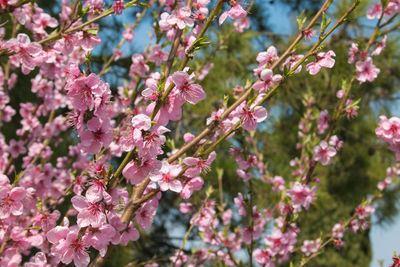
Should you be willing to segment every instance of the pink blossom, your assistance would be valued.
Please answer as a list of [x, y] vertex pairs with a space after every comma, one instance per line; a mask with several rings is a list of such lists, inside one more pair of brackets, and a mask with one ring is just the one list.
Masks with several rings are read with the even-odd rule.
[[107, 248], [112, 239], [115, 235], [116, 234], [116, 230], [109, 224], [103, 224], [103, 225], [97, 228], [91, 228], [88, 232], [84, 237], [85, 244], [89, 245], [96, 249], [96, 250], [100, 251], [100, 254], [103, 258], [107, 250]]
[[360, 84], [365, 82], [367, 81], [371, 82], [375, 80], [380, 72], [380, 69], [379, 69], [373, 64], [372, 59], [373, 58], [369, 57], [364, 61], [357, 61], [356, 63], [356, 67], [357, 75], [356, 77]]
[[133, 42], [132, 41], [134, 38], [134, 32], [131, 26], [130, 26], [126, 28], [123, 33], [123, 37], [129, 42]]
[[106, 203], [110, 203], [111, 201], [111, 197], [108, 192], [107, 194], [105, 182], [101, 180], [94, 180], [90, 182], [91, 186], [87, 189], [86, 194], [86, 198], [88, 201], [93, 203], [98, 202], [104, 199]]
[[57, 226], [51, 230], [47, 234], [47, 240], [54, 245], [52, 248], [52, 254], [56, 256], [63, 264], [68, 264], [74, 261], [74, 264], [78, 267], [85, 267], [90, 263], [90, 258], [87, 252], [88, 245], [86, 245], [83, 241], [79, 239], [78, 234], [78, 228], [70, 228], [61, 226]]
[[213, 152], [211, 152], [206, 160], [204, 160], [200, 158], [188, 157], [184, 159], [183, 163], [188, 166], [193, 166], [185, 171], [185, 175], [189, 177], [194, 177], [198, 175], [202, 172], [207, 172], [210, 170], [210, 166], [215, 159], [216, 158], [216, 154], [213, 150]]
[[93, 227], [99, 227], [106, 222], [106, 217], [103, 211], [103, 207], [101, 203], [89, 202], [85, 197], [77, 195], [72, 198], [71, 202], [73, 206], [78, 212], [77, 220], [77, 224], [81, 227], [85, 227], [90, 225]]
[[382, 8], [380, 4], [379, 3], [375, 3], [371, 9], [369, 11], [368, 9], [367, 15], [366, 17], [371, 20], [377, 18], [379, 18], [381, 16], [382, 12]]
[[182, 30], [186, 27], [193, 27], [194, 23], [194, 21], [192, 17], [191, 16], [191, 11], [189, 7], [182, 7], [175, 13], [174, 13], [168, 17], [168, 22], [171, 26], [176, 25], [177, 25], [178, 28]]
[[194, 74], [190, 75], [188, 73], [181, 71], [177, 71], [179, 72], [175, 72], [172, 76], [172, 80], [176, 86], [175, 89], [179, 92], [179, 96], [181, 97], [188, 102], [192, 104], [196, 104], [200, 101], [204, 99], [205, 99], [206, 95], [201, 86], [197, 84], [194, 84], [192, 79], [193, 79]]
[[313, 253], [317, 252], [321, 244], [321, 240], [319, 239], [315, 240], [305, 240], [302, 247], [301, 246], [301, 250], [307, 257], [309, 256]]
[[318, 124], [318, 132], [319, 134], [323, 134], [328, 127], [329, 127], [328, 122], [328, 111], [326, 110], [324, 110], [320, 112], [320, 114]]
[[88, 130], [83, 131], [80, 135], [83, 147], [84, 147], [87, 153], [91, 154], [95, 154], [99, 151], [102, 146], [108, 147], [112, 141], [114, 137], [109, 125], [107, 123], [100, 121], [96, 116], [87, 122]]
[[263, 69], [265, 70], [262, 70], [260, 75], [261, 81], [257, 81], [253, 86], [252, 88], [258, 91], [263, 92], [267, 91], [269, 89], [277, 83], [281, 81], [282, 80], [282, 76], [279, 74], [275, 74], [274, 76], [272, 70], [268, 69]]
[[329, 145], [335, 148], [337, 151], [340, 150], [343, 145], [343, 141], [339, 140], [339, 138], [335, 135], [334, 135], [330, 137], [329, 141]]
[[327, 142], [323, 140], [323, 141], [319, 142], [321, 143], [315, 147], [314, 148], [314, 153], [313, 160], [321, 162], [322, 166], [323, 164], [324, 166], [329, 164], [332, 157], [333, 158], [336, 154], [336, 152], [335, 148], [329, 146]]
[[257, 123], [264, 121], [267, 117], [267, 111], [264, 107], [258, 106], [256, 106], [253, 111], [249, 110], [247, 107], [242, 109], [240, 113], [240, 115], [243, 121], [242, 120], [242, 125], [244, 129], [248, 131], [252, 131], [256, 129], [257, 127]]
[[150, 179], [155, 182], [158, 182], [161, 191], [165, 191], [170, 190], [178, 193], [182, 190], [182, 186], [181, 182], [177, 179], [176, 179], [182, 168], [178, 165], [170, 165], [167, 161], [163, 161], [162, 166], [160, 170], [157, 174], [153, 175], [150, 175]]
[[306, 65], [306, 69], [311, 75], [315, 75], [316, 74], [320, 71], [322, 67], [331, 68], [333, 67], [335, 63], [335, 59], [332, 58], [332, 56], [336, 56], [335, 52], [331, 50], [325, 53], [321, 52], [317, 54], [317, 60]]
[[47, 263], [47, 261], [45, 253], [41, 252], [39, 252], [35, 254], [36, 255], [32, 257], [30, 261], [24, 264], [24, 267], [50, 267], [51, 265]]
[[23, 205], [21, 201], [25, 198], [26, 194], [26, 192], [25, 188], [21, 187], [15, 187], [11, 189], [7, 186], [0, 186], [0, 219], [5, 219], [9, 217], [10, 215], [19, 216], [23, 214]]
[[144, 180], [147, 175], [153, 175], [157, 173], [157, 172], [161, 167], [161, 162], [155, 159], [144, 159], [138, 162], [134, 160], [129, 162], [124, 168], [122, 173], [127, 179], [130, 183], [134, 185], [138, 184], [142, 181]]
[[140, 77], [145, 77], [147, 72], [149, 71], [149, 67], [145, 62], [144, 58], [142, 54], [133, 54], [131, 58], [132, 60], [132, 64], [130, 67], [129, 73], [131, 76], [136, 75]]
[[238, 212], [239, 216], [246, 216], [246, 204], [243, 199], [243, 195], [240, 193], [238, 193], [238, 197], [234, 198], [234, 203], [239, 207], [239, 211]]
[[156, 207], [153, 206], [151, 202], [147, 202], [142, 206], [140, 210], [137, 214], [135, 218], [136, 222], [138, 223], [141, 228], [145, 230], [150, 228], [152, 224], [152, 222], [156, 214]]
[[186, 200], [190, 198], [194, 191], [198, 191], [199, 190], [203, 187], [204, 181], [201, 177], [197, 176], [188, 180], [184, 185], [182, 190], [180, 193], [181, 197]]
[[356, 58], [357, 55], [359, 51], [358, 44], [354, 43], [352, 43], [348, 53], [349, 58], [348, 59], [348, 63], [351, 64], [355, 62]]
[[[292, 70], [297, 64], [300, 59], [304, 57], [303, 55], [291, 55], [293, 56], [289, 56], [281, 66], [280, 69], [282, 72], [283, 70], [284, 72], [285, 66], [287, 70]], [[295, 71], [296, 74], [300, 72], [302, 69], [302, 65], [300, 64]]]
[[250, 28], [250, 19], [247, 17], [243, 17], [243, 18], [235, 20], [234, 19], [234, 24], [233, 22], [236, 31], [241, 33], [245, 30], [249, 28]]
[[21, 69], [22, 73], [26, 75], [32, 71], [36, 66], [40, 66], [43, 62], [46, 56], [42, 48], [39, 44], [35, 42], [31, 42], [28, 36], [23, 33], [19, 33], [16, 39], [12, 39], [7, 42], [6, 47], [11, 51], [17, 53], [9, 58], [13, 64], [21, 64]]
[[386, 188], [392, 183], [392, 179], [390, 177], [387, 177], [383, 180], [385, 181], [379, 182], [377, 185], [377, 189], [378, 187], [379, 191], [383, 191]]
[[113, 7], [114, 13], [115, 15], [119, 15], [122, 14], [122, 10], [125, 9], [124, 4], [124, 0], [116, 0], [115, 2], [114, 0]]
[[268, 250], [267, 249], [263, 250], [262, 250], [258, 248], [254, 250], [254, 258], [257, 263], [262, 266], [269, 267], [273, 267], [274, 265], [273, 260], [272, 262], [271, 256]]
[[385, 48], [386, 47], [387, 35], [385, 35], [381, 41], [382, 42], [379, 42], [375, 49], [372, 51], [371, 56], [373, 56], [380, 55], [381, 53]]
[[240, 4], [236, 4], [227, 11], [223, 12], [220, 17], [219, 20], [219, 24], [221, 25], [226, 19], [228, 17], [234, 20], [237, 20], [242, 18], [246, 16], [247, 14], [247, 13]]
[[311, 190], [308, 185], [303, 185], [299, 182], [295, 182], [293, 187], [289, 190], [287, 190], [287, 195], [291, 198], [292, 202], [292, 205], [294, 209], [294, 212], [298, 212], [301, 210], [301, 206], [302, 206], [307, 210], [312, 202], [315, 200], [315, 193], [316, 189], [315, 185]]
[[167, 61], [168, 57], [168, 53], [162, 51], [162, 50], [161, 46], [157, 45], [155, 45], [152, 50], [151, 54], [149, 56], [149, 60], [150, 62], [154, 62], [158, 67], [162, 62]]
[[135, 241], [139, 239], [140, 235], [138, 230], [134, 227], [132, 222], [130, 222], [129, 226], [125, 229], [123, 233], [121, 234], [119, 243], [124, 246], [127, 246], [128, 242], [131, 241]]
[[285, 184], [284, 179], [280, 176], [275, 176], [272, 178], [268, 178], [267, 181], [268, 183], [272, 183], [273, 185], [272, 190], [276, 192], [280, 192], [284, 190], [285, 188]]

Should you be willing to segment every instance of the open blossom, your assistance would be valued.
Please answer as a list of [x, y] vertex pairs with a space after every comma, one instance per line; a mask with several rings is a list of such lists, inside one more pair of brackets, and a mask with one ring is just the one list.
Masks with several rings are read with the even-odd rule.
[[317, 56], [317, 60], [306, 65], [306, 69], [311, 75], [315, 75], [316, 74], [320, 71], [322, 67], [331, 68], [333, 67], [335, 63], [335, 59], [332, 58], [332, 56], [336, 56], [335, 52], [331, 50], [325, 53], [323, 52], [318, 53]]
[[162, 51], [162, 49], [160, 45], [155, 45], [152, 50], [151, 54], [149, 56], [149, 61], [152, 62], [153, 62], [158, 66], [163, 62], [167, 60], [168, 58], [168, 53]]
[[89, 202], [85, 197], [77, 195], [72, 198], [71, 201], [74, 208], [79, 212], [77, 218], [77, 224], [81, 227], [85, 227], [90, 225], [94, 227], [98, 227], [105, 223], [106, 219], [105, 215], [103, 211], [103, 207], [101, 203]]
[[246, 16], [247, 14], [247, 13], [240, 4], [236, 4], [229, 10], [222, 13], [219, 19], [219, 24], [221, 25], [226, 19], [228, 17], [234, 20], [240, 19]]
[[22, 215], [23, 211], [23, 206], [22, 201], [25, 197], [26, 196], [26, 192], [25, 188], [21, 187], [16, 187], [11, 189], [9, 186], [0, 186], [0, 219], [5, 219], [7, 218], [11, 215], [18, 216]]
[[203, 188], [204, 180], [199, 176], [192, 178], [187, 181], [184, 185], [180, 193], [180, 195], [183, 199], [187, 200], [188, 199], [192, 196], [193, 192], [196, 191], [201, 190], [202, 186]]
[[315, 195], [316, 187], [311, 188], [306, 184], [304, 185], [299, 182], [295, 182], [294, 186], [291, 189], [287, 190], [287, 195], [291, 198], [293, 207], [294, 208], [294, 212], [298, 212], [301, 210], [301, 206], [302, 206], [307, 210], [312, 202], [315, 200]]
[[252, 131], [256, 129], [257, 127], [257, 123], [264, 121], [267, 117], [267, 111], [264, 107], [258, 106], [256, 106], [253, 111], [247, 108], [248, 107], [242, 108], [242, 109], [239, 114], [243, 120], [242, 125], [244, 129], [248, 131]]
[[94, 154], [98, 152], [102, 146], [108, 147], [112, 141], [114, 136], [107, 122], [101, 122], [96, 116], [87, 122], [87, 126], [88, 130], [86, 130], [80, 133], [80, 137], [82, 142], [82, 145], [89, 154]]
[[211, 152], [206, 160], [199, 158], [189, 157], [185, 158], [183, 162], [188, 166], [192, 166], [191, 167], [185, 171], [185, 175], [189, 177], [194, 177], [198, 175], [203, 172], [208, 172], [212, 163], [215, 160], [216, 156], [216, 154], [215, 151]]
[[261, 81], [258, 81], [253, 85], [253, 89], [258, 90], [256, 91], [264, 92], [268, 90], [270, 88], [277, 83], [282, 80], [282, 76], [279, 74], [275, 74], [274, 76], [272, 70], [268, 69], [263, 69], [265, 70], [262, 70], [260, 75]]
[[267, 182], [273, 184], [272, 190], [276, 192], [280, 192], [284, 190], [285, 188], [285, 182], [283, 178], [284, 177], [279, 176], [275, 176], [275, 177], [267, 179]]
[[174, 82], [175, 86], [175, 90], [180, 93], [178, 95], [186, 101], [192, 104], [196, 104], [200, 101], [205, 99], [206, 95], [204, 91], [200, 85], [196, 84], [193, 83], [194, 74], [189, 75], [189, 74], [183, 71], [177, 71], [179, 72], [175, 72], [172, 76], [172, 81]]
[[161, 167], [161, 162], [156, 159], [144, 159], [140, 161], [131, 160], [126, 166], [125, 166], [122, 173], [127, 179], [130, 183], [134, 185], [138, 184], [145, 179], [146, 176], [149, 175], [155, 174]]
[[321, 244], [321, 240], [319, 239], [315, 240], [305, 240], [301, 248], [301, 250], [306, 256], [310, 256], [313, 253], [317, 252]]
[[70, 228], [63, 226], [57, 226], [49, 231], [46, 236], [49, 242], [53, 244], [52, 250], [52, 254], [58, 258], [58, 260], [65, 264], [70, 264], [73, 260], [76, 267], [85, 267], [89, 265], [90, 259], [89, 255], [87, 251], [88, 245], [83, 242], [78, 236], [78, 228]]
[[262, 250], [258, 248], [254, 250], [254, 258], [257, 263], [262, 266], [269, 267], [273, 267], [274, 265], [270, 253], [266, 248], [266, 250]]
[[327, 142], [323, 140], [324, 141], [321, 141], [319, 145], [317, 145], [314, 149], [314, 153], [313, 160], [321, 162], [322, 166], [323, 164], [324, 166], [329, 164], [332, 157], [333, 158], [336, 154], [336, 149], [330, 146], [329, 146]]
[[188, 7], [183, 7], [179, 9], [178, 10], [178, 11], [170, 15], [167, 20], [168, 22], [171, 26], [176, 25], [177, 25], [178, 28], [182, 30], [186, 27], [193, 27], [194, 23], [194, 21], [192, 17], [191, 9]]
[[356, 62], [356, 67], [357, 75], [356, 77], [360, 84], [365, 82], [367, 81], [371, 82], [375, 80], [380, 72], [380, 69], [379, 69], [373, 64], [372, 59], [373, 58], [369, 57], [364, 61], [360, 61]]
[[6, 47], [11, 51], [17, 53], [10, 57], [10, 62], [17, 66], [21, 63], [21, 69], [22, 73], [26, 75], [32, 71], [36, 66], [40, 66], [43, 62], [46, 56], [46, 53], [42, 49], [41, 45], [35, 42], [31, 42], [28, 35], [23, 33], [19, 33], [16, 39], [11, 39], [6, 43]]
[[375, 49], [372, 51], [371, 56], [373, 56], [380, 55], [381, 53], [385, 48], [386, 47], [387, 35], [385, 35], [381, 41], [382, 42], [379, 42]]
[[167, 161], [163, 161], [162, 166], [160, 170], [157, 174], [153, 175], [150, 175], [150, 179], [155, 182], [158, 182], [161, 191], [165, 191], [170, 190], [178, 193], [182, 190], [182, 186], [181, 182], [177, 179], [176, 179], [178, 175], [181, 171], [181, 166], [177, 165], [170, 165]]
[[136, 75], [137, 75], [143, 78], [146, 77], [146, 73], [150, 70], [149, 66], [145, 63], [145, 60], [142, 54], [133, 54], [131, 58], [132, 60], [132, 64], [130, 67], [129, 73], [131, 76]]

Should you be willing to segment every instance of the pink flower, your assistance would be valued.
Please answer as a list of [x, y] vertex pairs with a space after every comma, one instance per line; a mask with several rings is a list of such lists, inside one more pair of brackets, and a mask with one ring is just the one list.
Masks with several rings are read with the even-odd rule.
[[324, 141], [321, 141], [319, 145], [317, 145], [314, 149], [314, 155], [313, 160], [321, 162], [322, 166], [323, 164], [324, 166], [329, 164], [331, 159], [332, 158], [336, 155], [336, 151], [335, 148], [329, 146], [327, 142], [323, 140]]
[[382, 12], [382, 8], [380, 4], [379, 3], [375, 3], [371, 9], [369, 11], [368, 9], [367, 15], [366, 17], [371, 20], [377, 18], [379, 18], [381, 16]]
[[127, 27], [123, 33], [123, 37], [129, 42], [133, 42], [132, 41], [134, 37], [134, 32], [131, 26]]
[[372, 51], [371, 56], [373, 56], [380, 55], [381, 53], [385, 48], [386, 47], [387, 35], [385, 35], [382, 40], [383, 41], [379, 42], [375, 49]]
[[146, 202], [141, 208], [139, 212], [137, 214], [135, 218], [136, 222], [138, 223], [141, 228], [145, 230], [150, 228], [152, 224], [152, 222], [156, 214], [156, 207], [151, 202]]
[[343, 145], [343, 141], [339, 140], [339, 138], [335, 135], [333, 136], [331, 136], [329, 140], [329, 145], [333, 147], [338, 151]]
[[186, 27], [193, 27], [194, 23], [194, 21], [192, 17], [190, 16], [192, 15], [191, 10], [189, 7], [183, 7], [179, 9], [178, 10], [178, 11], [169, 16], [167, 20], [168, 22], [171, 26], [176, 25], [177, 25], [178, 28], [182, 30]]
[[48, 264], [47, 265], [47, 261], [45, 253], [41, 252], [37, 252], [34, 257], [32, 257], [30, 261], [24, 264], [24, 267], [49, 267], [52, 265]]
[[384, 180], [384, 181], [378, 183], [377, 186], [377, 187], [379, 191], [383, 191], [386, 188], [392, 183], [392, 179], [390, 177], [386, 177]]
[[130, 66], [129, 75], [133, 76], [136, 75], [143, 78], [145, 77], [147, 72], [149, 71], [149, 67], [145, 62], [144, 58], [142, 54], [133, 54], [131, 58], [132, 60], [132, 65]]
[[73, 206], [78, 212], [77, 220], [77, 224], [82, 228], [90, 225], [93, 227], [99, 227], [106, 222], [106, 217], [103, 211], [103, 207], [101, 203], [89, 202], [85, 197], [77, 195], [72, 198], [71, 202]]
[[[292, 70], [296, 65], [300, 59], [304, 57], [303, 55], [291, 55], [293, 56], [289, 56], [281, 66], [280, 69], [282, 71], [284, 71], [285, 66], [288, 70]], [[295, 71], [296, 74], [300, 72], [302, 69], [302, 65], [299, 65]]]
[[162, 62], [167, 61], [168, 57], [168, 53], [163, 52], [161, 46], [159, 45], [155, 45], [152, 50], [151, 54], [149, 56], [149, 60], [150, 62], [154, 62], [158, 67]]
[[257, 123], [264, 121], [267, 117], [267, 111], [264, 107], [258, 106], [256, 106], [253, 111], [249, 110], [247, 107], [242, 109], [240, 113], [240, 115], [243, 121], [242, 120], [242, 125], [244, 129], [248, 131], [252, 131], [256, 129], [257, 127]]
[[184, 199], [186, 200], [190, 198], [194, 191], [202, 190], [200, 189], [203, 187], [204, 181], [200, 176], [189, 179], [190, 180], [185, 183], [181, 192], [180, 191], [180, 196]]
[[182, 190], [182, 186], [181, 182], [177, 179], [176, 179], [178, 175], [181, 171], [181, 166], [177, 165], [170, 165], [167, 161], [163, 161], [162, 166], [160, 170], [157, 174], [153, 175], [150, 175], [150, 179], [155, 182], [158, 182], [161, 191], [165, 191], [170, 190], [178, 193]]
[[357, 55], [359, 51], [358, 44], [354, 43], [352, 43], [350, 50], [349, 48], [348, 57], [349, 55], [348, 63], [351, 64], [355, 62], [356, 58]]
[[10, 215], [19, 216], [23, 214], [23, 207], [22, 200], [25, 198], [26, 194], [26, 190], [22, 187], [15, 187], [11, 189], [7, 186], [0, 186], [0, 219], [7, 219]]
[[361, 83], [359, 84], [363, 83], [367, 81], [371, 82], [375, 80], [380, 72], [380, 69], [379, 69], [373, 64], [372, 59], [373, 58], [369, 57], [364, 61], [360, 61], [356, 62], [357, 80]]
[[104, 86], [96, 74], [93, 73], [88, 76], [80, 77], [67, 84], [66, 89], [68, 91], [68, 95], [74, 108], [80, 111], [91, 110], [95, 107], [95, 97], [98, 97], [110, 89]]
[[129, 225], [126, 230], [121, 234], [119, 243], [123, 245], [123, 246], [127, 246], [128, 242], [130, 241], [134, 241], [138, 240], [140, 236], [139, 232], [135, 227], [134, 229], [133, 224], [131, 221]]
[[266, 91], [277, 83], [282, 80], [282, 76], [279, 74], [273, 75], [273, 74], [272, 70], [268, 69], [263, 69], [265, 70], [262, 70], [260, 75], [261, 81], [257, 81], [253, 86], [252, 88], [256, 90], [261, 92], [261, 93]]
[[125, 9], [124, 4], [124, 0], [116, 0], [118, 1], [114, 1], [113, 6], [114, 13], [115, 15], [119, 15], [122, 14], [122, 10]]
[[157, 173], [157, 172], [161, 167], [161, 162], [156, 159], [144, 159], [138, 162], [136, 161], [131, 161], [127, 164], [123, 170], [122, 174], [126, 177], [129, 182], [134, 185], [138, 184], [142, 181], [144, 180], [147, 175], [153, 175]]
[[115, 235], [116, 231], [112, 225], [108, 224], [103, 224], [103, 225], [97, 228], [91, 228], [88, 232], [84, 237], [85, 244], [89, 245], [93, 247], [97, 250], [100, 251], [100, 254], [103, 258], [107, 251], [107, 248], [112, 239]]
[[219, 24], [221, 25], [226, 19], [228, 17], [234, 20], [240, 19], [246, 16], [247, 14], [247, 13], [240, 4], [237, 4], [231, 8], [229, 10], [222, 13], [219, 19]]
[[83, 131], [80, 135], [82, 145], [85, 149], [87, 153], [91, 154], [95, 154], [99, 151], [102, 146], [107, 147], [109, 146], [113, 139], [113, 133], [110, 129], [110, 127], [108, 124], [101, 121], [96, 117], [94, 117], [87, 122], [87, 126], [88, 130]]
[[172, 80], [176, 86], [175, 88], [179, 93], [178, 95], [182, 98], [188, 102], [192, 104], [196, 104], [200, 101], [204, 99], [205, 99], [206, 95], [201, 86], [197, 84], [194, 84], [192, 80], [194, 75], [193, 74], [189, 76], [189, 74], [185, 72], [181, 71], [177, 71], [179, 72], [175, 72], [172, 76]]
[[295, 182], [294, 186], [289, 190], [287, 190], [287, 195], [291, 198], [292, 202], [292, 205], [296, 213], [300, 211], [302, 206], [307, 210], [312, 202], [315, 200], [315, 193], [316, 187], [314, 186], [311, 190], [308, 185], [303, 185], [299, 182]]
[[275, 177], [267, 179], [267, 182], [273, 184], [272, 190], [276, 192], [280, 192], [284, 190], [285, 188], [285, 183], [284, 179], [280, 176], [275, 176]]
[[49, 242], [53, 244], [52, 249], [52, 254], [56, 256], [58, 260], [65, 264], [68, 264], [74, 261], [74, 264], [78, 267], [86, 267], [90, 262], [90, 258], [86, 250], [89, 247], [83, 241], [79, 239], [78, 234], [78, 228], [70, 228], [61, 226], [57, 226], [48, 232], [46, 236]]
[[209, 155], [206, 161], [200, 158], [188, 157], [184, 159], [183, 163], [187, 165], [188, 166], [193, 166], [185, 171], [185, 175], [189, 177], [194, 177], [198, 175], [202, 172], [206, 172], [210, 170], [210, 166], [215, 159], [216, 158], [216, 154], [213, 150]]
[[313, 253], [317, 252], [321, 244], [321, 240], [319, 239], [315, 240], [312, 241], [310, 240], [305, 240], [302, 247], [301, 246], [301, 250], [307, 257], [309, 256]]
[[234, 203], [239, 207], [239, 211], [238, 212], [239, 216], [246, 216], [246, 204], [243, 199], [243, 195], [240, 193], [238, 193], [238, 197], [234, 198]]
[[317, 54], [317, 60], [306, 65], [306, 69], [311, 75], [315, 75], [316, 74], [320, 71], [322, 67], [331, 68], [333, 67], [335, 63], [335, 59], [332, 58], [332, 56], [336, 56], [335, 52], [331, 50], [325, 53], [321, 52]]
[[273, 267], [274, 265], [269, 252], [266, 248], [266, 250], [262, 250], [258, 248], [256, 249], [255, 249], [253, 254], [255, 260], [259, 265], [267, 267]]
[[21, 64], [21, 69], [22, 73], [26, 75], [32, 71], [36, 66], [40, 66], [46, 58], [46, 55], [42, 48], [40, 44], [30, 41], [29, 36], [23, 33], [19, 33], [16, 39], [11, 39], [6, 43], [6, 47], [11, 51], [17, 53], [10, 57], [11, 61], [14, 65], [17, 64]]
[[91, 185], [86, 192], [86, 198], [89, 202], [93, 203], [101, 201], [103, 198], [107, 204], [111, 202], [111, 196], [106, 192], [105, 187], [106, 187], [104, 181], [100, 180], [94, 180], [90, 182], [92, 184]]
[[328, 111], [326, 110], [324, 110], [320, 112], [320, 114], [318, 124], [318, 132], [319, 134], [323, 134], [328, 127], [329, 127], [328, 122]]

